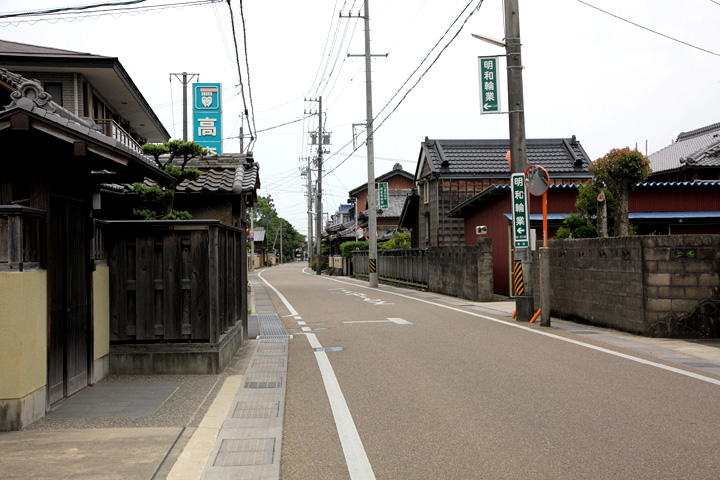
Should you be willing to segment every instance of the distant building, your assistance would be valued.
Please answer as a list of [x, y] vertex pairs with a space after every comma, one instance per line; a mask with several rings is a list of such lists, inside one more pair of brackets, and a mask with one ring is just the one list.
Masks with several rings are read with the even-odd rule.
[[676, 182], [697, 181], [720, 180], [720, 122], [694, 130], [680, 133], [675, 142], [649, 156], [651, 170], [650, 181], [663, 182]]

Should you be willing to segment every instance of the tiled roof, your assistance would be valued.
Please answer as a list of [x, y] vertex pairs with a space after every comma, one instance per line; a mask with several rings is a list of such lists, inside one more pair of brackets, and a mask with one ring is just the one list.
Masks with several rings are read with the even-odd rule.
[[[230, 163], [224, 163], [213, 168], [205, 169], [199, 165], [203, 160], [199, 159], [194, 165], [201, 169], [202, 174], [198, 179], [193, 181], [185, 180], [176, 188], [176, 193], [209, 193], [232, 194], [240, 194], [253, 191], [259, 187], [259, 175], [258, 177], [259, 166], [256, 162]], [[233, 160], [239, 161], [239, 159], [233, 157]], [[192, 166], [189, 161], [188, 167]]]
[[[67, 129], [76, 135], [80, 135], [121, 153], [131, 159], [133, 165], [139, 165], [146, 174], [162, 181], [167, 180], [168, 176], [154, 165], [149, 158], [128, 147], [114, 138], [103, 134], [91, 119], [79, 117], [53, 101], [50, 95], [46, 93], [38, 83], [4, 69], [0, 67], [0, 80], [17, 90], [10, 93], [11, 104], [0, 110], [0, 115], [9, 115], [16, 111], [25, 111], [41, 118], [46, 122]], [[99, 174], [104, 173], [98, 171], [93, 173]]]
[[654, 153], [649, 156], [651, 169], [654, 174], [678, 169], [685, 165], [690, 165], [700, 167], [711, 167], [720, 166], [720, 158], [718, 154], [720, 150], [720, 122], [693, 131], [680, 133], [674, 143]]
[[[259, 164], [250, 157], [238, 154], [225, 154], [217, 156], [209, 156], [191, 159], [185, 167], [200, 169], [202, 173], [198, 179], [193, 181], [185, 180], [177, 186], [176, 193], [191, 194], [235, 194], [252, 193], [260, 187], [259, 172]], [[128, 193], [132, 192], [132, 185], [105, 184], [103, 188], [117, 192]], [[148, 186], [156, 185], [154, 181], [146, 179], [144, 183]], [[172, 164], [179, 166], [179, 160], [175, 159]]]
[[[414, 180], [413, 174], [408, 172], [404, 171], [401, 164], [396, 163], [392, 170], [375, 178], [375, 184], [383, 182], [397, 175], [404, 177], [410, 180]], [[356, 196], [359, 192], [367, 190], [368, 181], [348, 192], [350, 196]]]
[[17, 55], [27, 57], [39, 55], [44, 57], [53, 56], [57, 57], [76, 58], [92, 57], [93, 58], [103, 58], [102, 56], [54, 48], [21, 43], [4, 40], [0, 40], [0, 52], [4, 55]]
[[[430, 170], [443, 176], [469, 176], [508, 177], [510, 170], [505, 154], [510, 148], [510, 140], [432, 140], [427, 138], [422, 144], [421, 157], [427, 158]], [[538, 164], [544, 167], [552, 177], [577, 178], [589, 178], [588, 168], [592, 162], [578, 141], [574, 137], [567, 139], [526, 139], [528, 165]]]

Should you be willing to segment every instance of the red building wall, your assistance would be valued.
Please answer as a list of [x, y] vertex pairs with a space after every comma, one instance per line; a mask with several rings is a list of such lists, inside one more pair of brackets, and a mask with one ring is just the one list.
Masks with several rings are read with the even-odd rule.
[[[475, 227], [481, 225], [487, 226], [487, 237], [492, 238], [493, 246], [493, 277], [495, 294], [510, 295], [510, 233], [509, 229], [510, 223], [506, 215], [511, 213], [510, 189], [484, 204], [482, 208], [468, 215], [465, 219], [465, 245], [476, 245], [477, 239]], [[559, 188], [548, 190], [548, 213], [576, 213], [575, 203], [578, 191], [574, 188]], [[542, 214], [542, 197], [535, 197], [531, 195], [529, 207], [531, 214]], [[542, 223], [533, 222], [531, 226], [536, 229], [538, 242], [542, 240]], [[549, 228], [548, 236], [552, 237], [557, 231], [558, 225]]]

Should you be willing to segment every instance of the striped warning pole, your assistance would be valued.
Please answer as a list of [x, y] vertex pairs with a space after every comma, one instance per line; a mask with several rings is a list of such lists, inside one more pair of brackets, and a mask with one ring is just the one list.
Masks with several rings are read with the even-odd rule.
[[376, 259], [370, 259], [369, 262], [369, 273], [376, 273]]
[[520, 296], [524, 295], [524, 286], [522, 266], [522, 262], [515, 262], [513, 266], [513, 272], [514, 276], [513, 283], [516, 295], [520, 295]]

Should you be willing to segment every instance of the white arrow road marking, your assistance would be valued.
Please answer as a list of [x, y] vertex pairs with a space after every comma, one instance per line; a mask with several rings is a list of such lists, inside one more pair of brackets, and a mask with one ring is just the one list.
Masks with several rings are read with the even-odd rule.
[[410, 322], [401, 318], [389, 318], [386, 320], [374, 320], [352, 321], [348, 321], [342, 322], [347, 324], [368, 323], [394, 323], [400, 325], [414, 325]]

